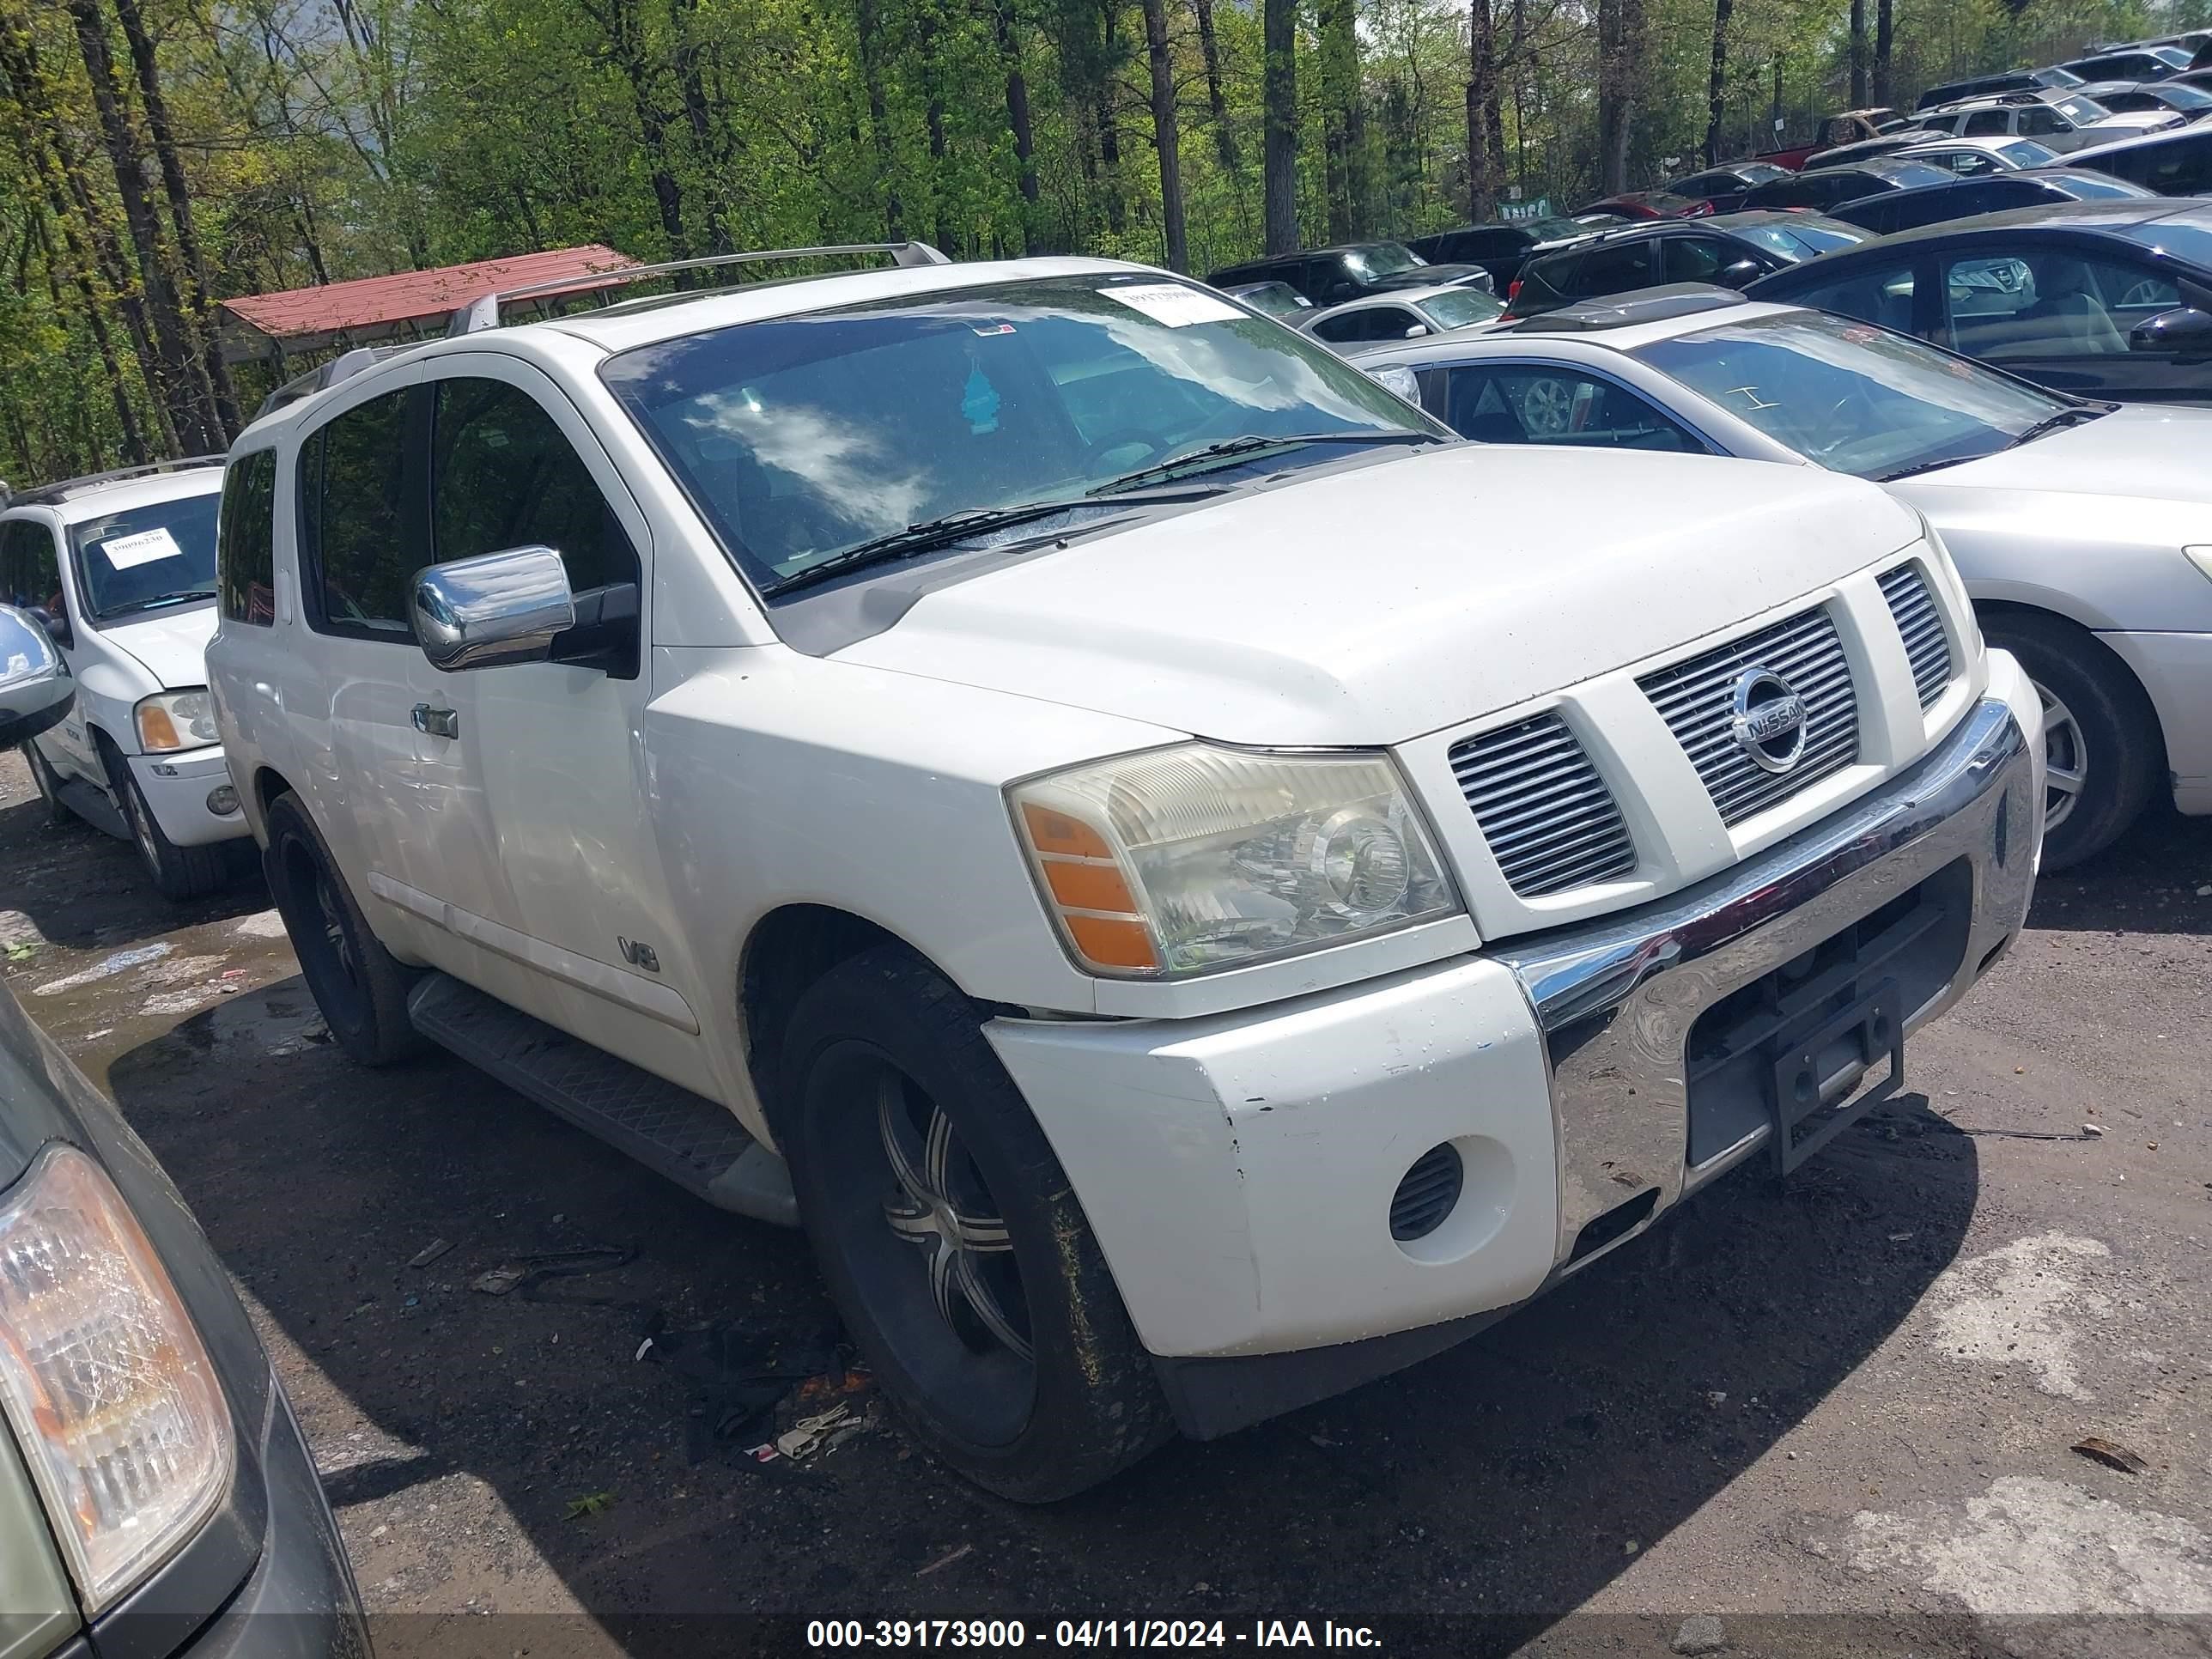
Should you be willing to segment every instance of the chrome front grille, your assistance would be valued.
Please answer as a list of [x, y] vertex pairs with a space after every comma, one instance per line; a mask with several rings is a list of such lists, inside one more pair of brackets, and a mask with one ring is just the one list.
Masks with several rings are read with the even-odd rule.
[[1952, 654], [1942, 617], [1918, 564], [1907, 563], [1880, 577], [1880, 586], [1902, 637], [1909, 658], [1921, 706], [1924, 708], [1936, 702], [1953, 677]]
[[1554, 712], [1462, 740], [1448, 752], [1460, 788], [1512, 891], [1529, 899], [1630, 875], [1638, 866], [1635, 848], [1612, 793], [1565, 722]]
[[[1857, 755], [1857, 710], [1854, 684], [1838, 631], [1826, 608], [1815, 608], [1638, 680], [1690, 758], [1724, 822], [1733, 826], [1854, 763]], [[1771, 771], [1758, 764], [1735, 735], [1735, 689], [1740, 678], [1752, 669], [1765, 669], [1784, 682], [1802, 701], [1807, 716], [1802, 750], [1787, 770]]]

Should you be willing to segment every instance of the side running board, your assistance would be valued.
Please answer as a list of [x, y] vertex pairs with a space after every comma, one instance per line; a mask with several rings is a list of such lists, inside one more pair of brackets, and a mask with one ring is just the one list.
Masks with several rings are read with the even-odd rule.
[[545, 1024], [441, 972], [422, 980], [409, 997], [410, 1020], [425, 1036], [708, 1202], [732, 1212], [787, 1227], [799, 1225], [796, 1201], [783, 1161], [752, 1139], [726, 1109]]

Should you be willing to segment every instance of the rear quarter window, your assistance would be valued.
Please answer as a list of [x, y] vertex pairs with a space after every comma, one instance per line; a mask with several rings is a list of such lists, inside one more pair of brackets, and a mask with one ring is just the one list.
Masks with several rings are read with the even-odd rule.
[[226, 471], [218, 520], [217, 580], [221, 614], [225, 620], [261, 627], [274, 624], [274, 507], [276, 462], [275, 451], [264, 449], [233, 459]]

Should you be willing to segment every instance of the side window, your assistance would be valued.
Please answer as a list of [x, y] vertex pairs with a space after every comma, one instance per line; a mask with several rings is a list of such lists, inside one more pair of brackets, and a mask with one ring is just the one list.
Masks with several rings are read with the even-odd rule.
[[1962, 136], [1970, 137], [2005, 136], [2010, 131], [2010, 113], [2004, 109], [1987, 109], [1971, 112], [1966, 121]]
[[1735, 249], [1715, 238], [1702, 236], [1677, 236], [1665, 240], [1662, 265], [1667, 283], [1712, 283], [1718, 280], [1719, 273], [1739, 256]]
[[313, 434], [301, 451], [299, 487], [303, 550], [314, 574], [303, 571], [303, 581], [313, 585], [315, 622], [324, 631], [403, 641], [413, 638], [406, 617], [407, 586], [413, 571], [428, 562], [422, 549], [404, 546], [404, 491], [408, 393], [403, 390], [375, 398], [338, 416]]
[[543, 544], [559, 551], [574, 592], [638, 580], [638, 560], [632, 545], [579, 456], [545, 410], [529, 394], [503, 380], [456, 377], [436, 383], [431, 447], [433, 557], [439, 563], [523, 545]]
[[1655, 273], [1658, 240], [1651, 238], [1644, 238], [1589, 250], [1574, 272], [1570, 291], [1577, 297], [1595, 297], [1650, 287], [1660, 280]]
[[273, 516], [276, 462], [274, 450], [263, 449], [234, 460], [227, 471], [219, 512], [217, 562], [217, 582], [221, 612], [225, 620], [259, 626], [270, 626], [275, 620], [273, 583], [274, 550]]
[[2057, 133], [2068, 130], [2066, 125], [2055, 112], [2046, 106], [2039, 104], [2021, 110], [2018, 131], [2026, 136], [2043, 136]]
[[1789, 296], [1791, 302], [1872, 322], [1904, 332], [1913, 331], [1914, 282], [1911, 266], [1887, 265], [1865, 268], [1841, 281], [1794, 289]]
[[16, 606], [42, 608], [58, 617], [67, 612], [53, 533], [44, 524], [30, 520], [16, 520], [0, 527], [0, 594]]
[[1983, 256], [1950, 259], [1944, 266], [1946, 297], [1954, 349], [1991, 361], [2114, 356], [2128, 351], [2127, 333], [2137, 322], [2181, 303], [2178, 284], [2150, 267], [2056, 250], [2030, 252], [2019, 256]]
[[1454, 368], [1441, 372], [1441, 389], [1424, 374], [1424, 404], [1464, 436], [1481, 442], [1705, 453], [1703, 445], [1646, 400], [1609, 380], [1562, 367], [1481, 367]]

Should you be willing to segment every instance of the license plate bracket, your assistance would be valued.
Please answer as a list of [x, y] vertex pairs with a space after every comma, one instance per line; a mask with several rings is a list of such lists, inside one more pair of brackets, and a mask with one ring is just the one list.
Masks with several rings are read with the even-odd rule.
[[[1768, 1082], [1774, 1165], [1778, 1176], [1787, 1176], [1874, 1106], [1898, 1093], [1904, 1083], [1903, 1027], [1896, 981], [1886, 978], [1865, 996], [1821, 1022], [1777, 1042]], [[1846, 1095], [1832, 1103], [1823, 1097], [1823, 1068], [1832, 1050], [1840, 1042], [1855, 1043], [1858, 1061], [1869, 1070], [1886, 1057], [1889, 1064], [1887, 1078], [1855, 1096]]]

